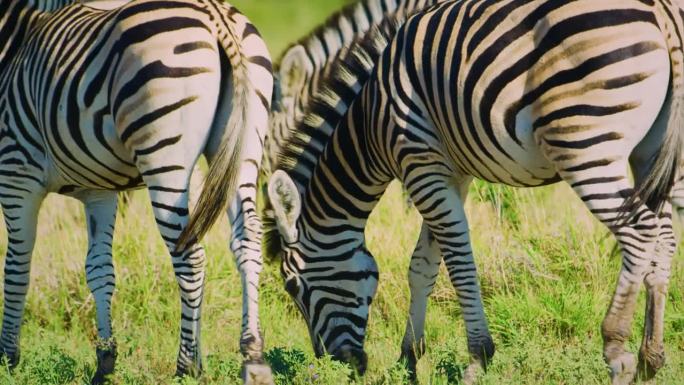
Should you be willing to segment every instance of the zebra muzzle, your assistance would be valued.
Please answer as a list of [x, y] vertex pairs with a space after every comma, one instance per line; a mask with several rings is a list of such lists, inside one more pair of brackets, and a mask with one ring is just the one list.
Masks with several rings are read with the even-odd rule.
[[349, 364], [354, 370], [358, 375], [363, 375], [367, 368], [367, 364], [368, 358], [366, 353], [362, 349], [352, 348], [343, 348], [338, 351], [332, 354], [333, 359]]

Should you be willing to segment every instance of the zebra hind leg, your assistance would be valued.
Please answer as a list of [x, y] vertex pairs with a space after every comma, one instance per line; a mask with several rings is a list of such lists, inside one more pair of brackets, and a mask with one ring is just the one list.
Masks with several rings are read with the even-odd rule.
[[259, 318], [259, 276], [262, 270], [263, 262], [261, 251], [262, 225], [256, 209], [256, 186], [251, 183], [241, 183], [239, 190], [228, 211], [228, 215], [232, 229], [231, 249], [235, 257], [236, 265], [240, 273], [242, 284], [242, 320], [240, 344], [240, 350], [244, 359], [242, 370], [242, 377], [245, 385], [269, 385], [274, 383], [270, 367], [265, 362], [263, 356], [263, 340], [260, 329]]
[[645, 323], [642, 342], [639, 354], [639, 362], [638, 366], [640, 378], [644, 380], [651, 380], [660, 369], [665, 365], [665, 355], [663, 339], [664, 325], [664, 313], [667, 296], [670, 273], [671, 262], [676, 246], [676, 240], [672, 225], [671, 205], [666, 202], [666, 206], [659, 216], [659, 234], [654, 255], [647, 269], [644, 280], [647, 292], [646, 297]]
[[[260, 330], [259, 313], [259, 277], [263, 267], [263, 262], [261, 246], [263, 232], [261, 219], [257, 210], [258, 181], [259, 173], [263, 171], [260, 161], [263, 157], [261, 146], [254, 146], [253, 143], [261, 143], [263, 140], [257, 130], [249, 130], [245, 134], [241, 155], [239, 172], [236, 192], [228, 207], [228, 217], [232, 231], [230, 242], [230, 247], [235, 259], [236, 266], [240, 274], [242, 287], [242, 320], [240, 340], [240, 349], [243, 359], [241, 375], [245, 385], [272, 385], [274, 382], [271, 370], [263, 357], [263, 338]], [[216, 154], [208, 151], [205, 154], [211, 165], [215, 160]]]
[[204, 291], [206, 258], [204, 250], [197, 240], [190, 242], [184, 249], [176, 250], [179, 236], [188, 223], [188, 182], [183, 189], [172, 188], [162, 183], [165, 178], [147, 178], [147, 182], [155, 219], [162, 237], [171, 255], [174, 272], [180, 289], [181, 303], [180, 343], [177, 364], [176, 376], [181, 377], [188, 375], [198, 377], [202, 371], [200, 343], [200, 331], [201, 309]]
[[417, 363], [425, 351], [424, 330], [427, 302], [438, 276], [441, 254], [434, 237], [430, 232], [426, 224], [421, 227], [421, 232], [415, 249], [411, 258], [408, 275], [411, 299], [409, 310], [409, 318], [407, 322], [404, 337], [402, 342], [400, 362], [405, 364], [413, 382], [417, 382]]
[[0, 336], [0, 359], [6, 359], [8, 364], [11, 369], [18, 365], [20, 358], [20, 349], [19, 344], [20, 330], [25, 308], [26, 296], [29, 287], [31, 259], [36, 236], [37, 220], [40, 204], [44, 198], [44, 194], [21, 194], [25, 191], [20, 188], [5, 191], [0, 186], [0, 203], [2, 207], [6, 225], [8, 239], [4, 270], [4, 302], [2, 332]]
[[409, 174], [404, 177], [403, 181], [437, 244], [443, 257], [452, 283], [456, 290], [461, 308], [466, 328], [469, 352], [471, 357], [470, 362], [464, 373], [463, 384], [475, 384], [481, 369], [486, 369], [494, 354], [495, 347], [489, 331], [482, 300], [478, 277], [470, 242], [468, 226], [463, 204], [465, 197], [463, 193], [472, 178], [461, 178], [458, 182], [445, 176], [454, 174], [447, 166], [439, 167], [430, 162], [429, 166], [412, 168]]
[[658, 232], [658, 218], [650, 209], [641, 203], [633, 218], [625, 222], [621, 216], [622, 206], [633, 189], [626, 172], [627, 168], [625, 162], [616, 162], [606, 165], [598, 165], [591, 168], [580, 168], [575, 164], [588, 164], [588, 158], [572, 158], [572, 164], [557, 165], [563, 179], [568, 182], [590, 210], [602, 223], [608, 227], [617, 239], [622, 255], [622, 265], [615, 291], [607, 313], [602, 324], [602, 332], [604, 344], [604, 358], [609, 367], [613, 385], [627, 385], [632, 383], [636, 375], [637, 365], [635, 355], [626, 350], [625, 344], [630, 338], [637, 297], [655, 249]]
[[116, 342], [113, 336], [111, 322], [111, 301], [115, 286], [115, 277], [112, 254], [112, 242], [117, 211], [118, 197], [117, 192], [109, 191], [91, 191], [78, 198], [84, 202], [86, 219], [88, 230], [89, 244], [85, 267], [86, 279], [89, 288], [95, 300], [98, 332], [98, 339], [96, 343], [97, 368], [90, 384], [97, 385], [104, 384], [108, 378], [114, 371], [117, 354]]

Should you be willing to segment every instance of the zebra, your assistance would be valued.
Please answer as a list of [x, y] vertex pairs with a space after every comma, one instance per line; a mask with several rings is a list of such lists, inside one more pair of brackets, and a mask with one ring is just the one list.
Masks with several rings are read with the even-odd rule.
[[[98, 333], [96, 348], [98, 364], [92, 383], [102, 383], [114, 369], [116, 350], [110, 319], [110, 305], [115, 283], [111, 248], [119, 191], [147, 186], [160, 233], [171, 254], [181, 300], [180, 340], [176, 375], [195, 375], [201, 371], [200, 342], [200, 320], [206, 255], [198, 241], [227, 206], [233, 233], [230, 244], [243, 280], [243, 317], [240, 347], [245, 359], [244, 375], [254, 382], [269, 382], [270, 371], [262, 362], [263, 344], [258, 321], [258, 277], [261, 270], [261, 222], [256, 210], [256, 181], [261, 160], [273, 85], [271, 59], [265, 44], [254, 25], [234, 7], [215, 0], [142, 0], [81, 4], [65, 0], [11, 0], [0, 9], [0, 201], [9, 235], [5, 266], [4, 305], [0, 352], [15, 367], [20, 359], [19, 336], [29, 278], [31, 256], [36, 235], [37, 213], [46, 194], [57, 193], [77, 198], [85, 204], [89, 241], [85, 278], [96, 302]], [[211, 164], [195, 210], [188, 211], [188, 186], [192, 167], [203, 153]]]
[[398, 18], [408, 15], [442, 0], [361, 0], [344, 7], [330, 16], [310, 33], [289, 45], [275, 63], [274, 94], [268, 132], [266, 137], [262, 170], [264, 180], [270, 176], [270, 165], [276, 164], [279, 151], [294, 129], [296, 122], [302, 118], [310, 101], [318, 91], [320, 85], [342, 50], [367, 33], [370, 28], [383, 22], [394, 15]]
[[[331, 16], [311, 33], [288, 46], [276, 63], [274, 94], [268, 130], [266, 137], [261, 179], [267, 181], [271, 174], [271, 165], [277, 164], [279, 152], [296, 129], [296, 123], [302, 119], [319, 89], [326, 81], [335, 67], [341, 62], [351, 59], [350, 55], [356, 52], [374, 57], [373, 52], [384, 47], [395, 26], [401, 24], [406, 16], [444, 0], [367, 0], [350, 4]], [[421, 237], [412, 256], [408, 274], [411, 290], [410, 311], [403, 340], [400, 361], [408, 365], [409, 372], [415, 376], [419, 351], [415, 348], [423, 345], [423, 331], [425, 309], [427, 305], [427, 298], [431, 292], [437, 272], [427, 276], [421, 272], [420, 265], [428, 261], [423, 255], [430, 247], [425, 237]], [[272, 220], [272, 207], [264, 209], [266, 220]], [[440, 260], [429, 260], [431, 268], [438, 269]], [[348, 89], [343, 85], [339, 85], [347, 90], [349, 96], [357, 94], [359, 89]], [[364, 46], [372, 41], [376, 48]], [[277, 254], [266, 251], [265, 256]], [[266, 190], [267, 182], [261, 186]], [[340, 91], [330, 89], [334, 94]], [[373, 26], [381, 26], [376, 31]]]
[[[361, 91], [356, 82], [347, 85], [344, 80], [337, 82], [334, 75], [341, 66], [351, 66], [348, 70], [358, 76], [366, 75], [370, 72], [389, 39], [408, 14], [416, 12], [412, 7], [402, 11], [388, 14], [364, 34], [359, 34], [352, 42], [333, 53], [329, 48], [327, 59], [315, 69], [313, 60], [307, 65], [306, 58], [323, 56], [325, 53], [298, 55], [296, 59], [284, 61], [288, 65], [279, 67], [281, 77], [275, 76], [276, 85], [269, 130], [266, 142], [264, 164], [277, 164], [279, 151], [284, 147], [289, 138], [299, 130], [294, 122], [300, 122], [316, 99], [315, 95], [320, 91], [320, 86], [327, 95], [333, 95], [349, 102]], [[427, 261], [423, 254], [430, 248], [426, 237], [420, 237], [411, 259], [408, 276], [411, 291], [410, 302], [410, 311], [402, 344], [402, 352], [399, 361], [407, 366], [409, 373], [415, 378], [417, 362], [422, 350], [415, 349], [424, 345], [423, 334], [424, 317], [428, 299], [434, 285], [437, 273], [426, 276], [417, 266]], [[327, 114], [326, 119], [327, 124], [322, 127], [303, 126], [312, 131], [308, 134], [298, 136], [308, 145], [312, 145], [311, 141], [320, 136], [316, 133], [325, 128], [335, 127], [336, 121], [332, 120], [333, 114]], [[289, 97], [304, 102], [296, 103], [287, 103], [291, 108], [279, 108], [275, 105], [281, 102], [277, 86], [290, 90]], [[265, 235], [266, 249], [264, 254], [273, 260], [278, 253], [278, 247], [273, 247], [268, 231]], [[312, 80], [293, 87], [285, 79], [305, 75]], [[273, 209], [268, 200], [263, 214], [264, 220], [270, 223], [274, 222]], [[262, 167], [263, 179], [271, 175], [268, 167]], [[439, 269], [439, 259], [429, 265], [434, 269]], [[340, 107], [341, 103], [337, 105], [336, 116], [346, 110]], [[359, 63], [355, 57], [359, 55], [367, 59]], [[323, 32], [301, 40], [314, 39]], [[329, 137], [330, 132], [323, 132], [323, 138]], [[327, 21], [326, 25], [337, 25]], [[292, 47], [302, 47], [307, 45], [296, 45]], [[301, 69], [311, 67], [306, 72]], [[278, 236], [270, 233], [270, 237]], [[336, 82], [333, 87], [330, 82]], [[287, 50], [284, 57], [288, 57]]]
[[[351, 363], [363, 374], [368, 362], [363, 347], [370, 305], [377, 289], [378, 269], [364, 242], [364, 228], [369, 214], [393, 177], [401, 179], [424, 220], [421, 236], [429, 246], [423, 263], [412, 265], [429, 280], [438, 273], [434, 267], [442, 256], [462, 307], [471, 358], [463, 380], [471, 385], [493, 357], [495, 347], [487, 325], [463, 207], [473, 177], [525, 188], [566, 181], [598, 219], [616, 236], [622, 252], [622, 266], [615, 292], [602, 326], [604, 353], [613, 384], [630, 384], [637, 375], [648, 380], [664, 365], [663, 320], [672, 255], [676, 249], [669, 198], [681, 154], [683, 95], [682, 9], [668, 0], [640, 1], [463, 0], [440, 3], [410, 18], [396, 33], [366, 82], [357, 62], [340, 68], [334, 80], [355, 83], [351, 76], [360, 75], [363, 88], [353, 102], [330, 89], [330, 96], [321, 93], [283, 150], [267, 189], [275, 220], [265, 228], [267, 249], [279, 252], [285, 287], [305, 318], [316, 354], [329, 353], [335, 358]], [[646, 322], [639, 358], [625, 349], [642, 280], [647, 288]], [[629, 182], [627, 168], [631, 166], [636, 183]]]

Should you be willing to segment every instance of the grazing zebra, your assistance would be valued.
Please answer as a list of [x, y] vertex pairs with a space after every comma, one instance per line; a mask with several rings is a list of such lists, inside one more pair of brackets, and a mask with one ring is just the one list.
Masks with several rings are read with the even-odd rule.
[[[100, 2], [68, 5], [69, 1], [29, 0], [10, 0], [0, 10], [0, 199], [9, 236], [5, 266], [4, 309], [0, 350], [13, 367], [19, 360], [18, 340], [28, 286], [31, 256], [36, 234], [36, 221], [40, 205], [47, 193], [55, 192], [77, 198], [85, 203], [89, 242], [85, 277], [96, 301], [98, 332], [97, 352], [98, 366], [93, 382], [100, 383], [113, 370], [116, 352], [110, 321], [110, 304], [115, 284], [111, 247], [119, 191], [144, 186], [148, 188], [158, 228], [170, 252], [181, 295], [181, 320], [177, 375], [194, 374], [201, 370], [200, 349], [200, 315], [204, 283], [205, 253], [198, 241], [229, 203], [229, 216], [234, 233], [231, 245], [243, 280], [243, 328], [240, 345], [248, 365], [262, 361], [262, 339], [259, 331], [257, 301], [258, 276], [261, 268], [260, 238], [262, 229], [255, 205], [256, 185], [273, 85], [269, 52], [254, 26], [233, 7], [216, 0], [137, 0], [122, 4]], [[210, 168], [195, 211], [188, 211], [188, 186], [193, 166], [202, 153], [209, 159]]]
[[[311, 76], [315, 81], [294, 89], [299, 93], [298, 100], [308, 100], [297, 108], [279, 109], [275, 106], [271, 113], [270, 130], [267, 134], [267, 145], [270, 134], [277, 133], [271, 147], [265, 151], [265, 157], [269, 155], [271, 164], [277, 164], [279, 151], [296, 131], [302, 128], [310, 131], [298, 137], [307, 145], [315, 145], [314, 141], [320, 138], [322, 147], [337, 123], [334, 117], [339, 119], [346, 109], [343, 105], [351, 102], [361, 89], [362, 82], [357, 79], [348, 84], [335, 78], [340, 66], [351, 66], [347, 69], [357, 77], [367, 77], [373, 68], [382, 50], [386, 47], [389, 39], [403, 21], [407, 12], [399, 12], [388, 15], [364, 34], [358, 35], [355, 40], [328, 57], [323, 65], [312, 72]], [[434, 286], [441, 258], [428, 259], [432, 254], [425, 255], [430, 249], [429, 237], [421, 235], [411, 259], [408, 275], [411, 294], [409, 318], [407, 320], [400, 361], [406, 364], [412, 376], [415, 376], [417, 361], [423, 349], [423, 333], [427, 300]], [[298, 128], [295, 122], [300, 122], [311, 106], [308, 101], [317, 99], [312, 95], [319, 92], [321, 86], [327, 95], [335, 95], [346, 102], [337, 104], [335, 114], [326, 114], [326, 124], [322, 126], [308, 125]], [[291, 71], [285, 71], [280, 67], [281, 78], [276, 77], [276, 91], [279, 79], [283, 88], [288, 84], [282, 78], [305, 67], [300, 56], [300, 64], [294, 65]], [[274, 221], [272, 208], [268, 203], [264, 213], [266, 221]], [[278, 254], [278, 246], [271, 250], [266, 250], [265, 254], [272, 257]], [[367, 59], [359, 62], [354, 58], [360, 55]], [[267, 247], [275, 245], [266, 238]], [[271, 174], [267, 167], [262, 167], [263, 172]], [[424, 272], [428, 266], [433, 273]], [[277, 95], [273, 102], [278, 103]], [[424, 228], [422, 234], [427, 234]]]
[[354, 40], [368, 32], [371, 27], [382, 22], [390, 15], [396, 14], [400, 17], [417, 11], [442, 0], [362, 0], [346, 6], [332, 15], [309, 34], [287, 47], [276, 64], [277, 70], [275, 74], [275, 89], [268, 133], [266, 138], [262, 171], [266, 176], [270, 176], [270, 166], [276, 163], [279, 150], [294, 129], [296, 121], [302, 118], [310, 100], [317, 93], [319, 86], [341, 49], [350, 45]]
[[[566, 181], [592, 212], [615, 235], [621, 248], [623, 262], [615, 293], [602, 326], [604, 354], [614, 384], [630, 384], [638, 373], [635, 356], [625, 349], [642, 280], [647, 288], [646, 320], [638, 367], [643, 378], [651, 378], [664, 363], [663, 318], [672, 255], [675, 247], [669, 198], [680, 156], [684, 87], [681, 10], [668, 0], [648, 1], [628, 0], [600, 1], [515, 0], [503, 1], [462, 0], [442, 3], [413, 17], [403, 25], [381, 57], [359, 95], [349, 107], [344, 98], [321, 94], [285, 148], [267, 191], [275, 214], [275, 228], [267, 228], [269, 249], [277, 249], [283, 257], [281, 270], [286, 288], [305, 317], [316, 354], [327, 352], [364, 370], [367, 360], [363, 347], [370, 304], [377, 288], [378, 272], [373, 257], [364, 246], [364, 228], [369, 214], [393, 177], [402, 180], [425, 222], [422, 236], [430, 246], [425, 265], [443, 257], [463, 311], [471, 360], [463, 380], [473, 384], [479, 367], [485, 367], [494, 354], [494, 345], [487, 326], [463, 208], [469, 183], [476, 177], [492, 182], [529, 187]], [[334, 79], [352, 84], [358, 62], [341, 67]], [[338, 126], [327, 124], [340, 118], [338, 110], [347, 111]], [[434, 271], [428, 265], [421, 271], [429, 277]], [[636, 183], [629, 182], [628, 167], [633, 171]]]
[[[393, 32], [387, 26], [366, 36], [372, 26], [387, 22], [400, 23], [404, 17], [443, 0], [366, 0], [351, 4], [331, 16], [311, 33], [288, 47], [276, 63], [275, 90], [262, 163], [262, 173], [265, 181], [270, 177], [272, 165], [277, 164], [279, 152], [295, 130], [295, 125], [304, 117], [310, 102], [318, 92], [320, 87], [340, 61], [350, 58], [345, 49], [355, 39], [359, 39], [353, 51], [358, 50], [363, 54], [373, 55], [372, 51], [366, 52], [361, 42], [373, 40], [380, 50], [387, 44], [386, 38]], [[425, 237], [421, 236], [412, 257], [408, 275], [411, 289], [411, 308], [402, 345], [402, 361], [408, 365], [410, 373], [415, 374], [415, 369], [421, 349], [415, 349], [423, 345], [423, 330], [425, 310], [439, 267], [440, 259], [427, 259], [424, 255], [430, 248]], [[350, 88], [340, 84], [347, 92], [343, 93], [333, 87], [327, 87], [329, 91], [351, 101], [361, 88]], [[356, 67], [355, 70], [369, 73], [373, 68], [374, 60], [367, 63], [367, 67]], [[423, 273], [420, 268], [427, 263], [435, 273]]]
[[[294, 179], [301, 182], [298, 188], [303, 189], [315, 166], [314, 162], [318, 152], [324, 148], [328, 139], [354, 99], [368, 79], [380, 56], [389, 43], [390, 39], [404, 20], [401, 15], [395, 15], [374, 26], [364, 35], [358, 37], [347, 47], [342, 48], [326, 66], [325, 70], [330, 71], [320, 80], [321, 92], [312, 98], [304, 117], [288, 135], [288, 140], [283, 145], [276, 164], [279, 168], [269, 182], [264, 219], [265, 230], [264, 237], [264, 251], [267, 256], [282, 258], [283, 268], [288, 261], [283, 255], [289, 252], [281, 243], [295, 242], [298, 233], [282, 226], [282, 221], [278, 219], [284, 215], [278, 201], [272, 199], [274, 192], [289, 193], [280, 190], [281, 180], [275, 176], [282, 174], [281, 169], [288, 169]], [[313, 344], [317, 354], [323, 354], [323, 347]], [[294, 167], [295, 163], [300, 164], [309, 163], [307, 167]], [[285, 279], [287, 270], [281, 269]], [[286, 290], [290, 293], [290, 288], [286, 282]], [[300, 204], [296, 199], [290, 202]], [[300, 211], [293, 207], [294, 212]]]
[[[271, 173], [271, 165], [276, 164], [279, 152], [295, 129], [296, 122], [300, 121], [320, 87], [330, 74], [332, 68], [349, 56], [345, 48], [351, 44], [355, 45], [354, 50], [364, 51], [363, 41], [374, 41], [378, 50], [382, 49], [393, 31], [388, 24], [377, 31], [368, 31], [372, 26], [384, 23], [400, 24], [404, 17], [443, 0], [366, 0], [349, 5], [331, 16], [311, 33], [288, 47], [276, 63], [275, 90], [262, 163], [262, 176], [266, 181]], [[433, 288], [441, 258], [429, 258], [431, 249], [429, 237], [421, 236], [413, 254], [408, 273], [411, 291], [410, 311], [402, 346], [401, 360], [407, 364], [410, 373], [415, 374], [415, 367], [423, 345], [423, 327], [427, 299]], [[351, 89], [341, 85], [347, 92], [339, 96], [351, 99], [361, 88]], [[370, 72], [373, 59], [363, 71]], [[331, 93], [342, 93], [332, 87], [328, 87]], [[423, 272], [429, 266], [431, 273]], [[368, 54], [373, 55], [372, 49]]]

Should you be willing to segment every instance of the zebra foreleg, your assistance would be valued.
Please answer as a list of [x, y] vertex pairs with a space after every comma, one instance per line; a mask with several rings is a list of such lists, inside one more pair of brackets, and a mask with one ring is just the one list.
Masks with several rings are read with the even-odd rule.
[[432, 291], [438, 275], [441, 258], [439, 247], [427, 226], [423, 224], [421, 228], [421, 232], [415, 249], [411, 258], [408, 275], [411, 299], [410, 300], [409, 317], [407, 321], [405, 333], [402, 343], [400, 361], [406, 365], [413, 381], [417, 381], [417, 373], [416, 369], [417, 363], [425, 351], [424, 328], [428, 299]]
[[89, 192], [79, 198], [84, 202], [89, 241], [88, 253], [85, 266], [86, 280], [89, 288], [95, 300], [98, 332], [98, 339], [96, 343], [97, 369], [91, 381], [93, 385], [104, 384], [108, 375], [114, 372], [117, 353], [115, 340], [112, 334], [111, 319], [111, 301], [115, 286], [115, 275], [112, 254], [112, 242], [117, 211], [118, 197], [117, 191], [99, 191]]
[[[410, 301], [409, 316], [404, 337], [402, 343], [400, 362], [405, 363], [410, 374], [412, 383], [417, 381], [417, 362], [425, 352], [424, 329], [428, 298], [432, 292], [438, 276], [441, 259], [441, 253], [435, 238], [430, 232], [428, 227], [424, 222], [421, 227], [421, 232], [415, 249], [412, 255], [408, 274], [411, 297]], [[472, 177], [464, 177], [459, 190], [460, 199], [465, 203]], [[403, 193], [406, 200], [413, 206], [410, 195], [404, 188]]]
[[[485, 369], [494, 354], [495, 348], [489, 331], [482, 301], [477, 272], [470, 243], [468, 225], [463, 205], [464, 197], [461, 193], [472, 179], [464, 178], [456, 183], [446, 175], [454, 175], [446, 166], [443, 170], [430, 163], [429, 168], [413, 168], [410, 174], [405, 177], [404, 181], [418, 210], [432, 233], [444, 259], [452, 283], [457, 293], [465, 323], [468, 342], [468, 349], [471, 356], [470, 363], [464, 374], [463, 384], [472, 384], [476, 382], [480, 369]], [[411, 182], [414, 175], [418, 177], [415, 184]]]
[[200, 342], [200, 330], [201, 308], [204, 290], [206, 258], [204, 250], [197, 240], [188, 243], [187, 247], [181, 250], [176, 250], [178, 238], [188, 222], [188, 198], [187, 187], [181, 192], [174, 192], [168, 188], [156, 188], [160, 184], [147, 182], [150, 190], [150, 196], [156, 221], [160, 232], [171, 255], [174, 272], [180, 289], [181, 305], [180, 345], [178, 355], [176, 376], [181, 377], [187, 375], [198, 377], [202, 372]]
[[675, 251], [676, 241], [672, 226], [671, 204], [666, 203], [666, 207], [660, 215], [659, 220], [660, 233], [657, 241], [655, 253], [644, 280], [647, 292], [646, 297], [646, 308], [644, 333], [639, 355], [639, 362], [638, 366], [640, 377], [645, 380], [651, 380], [659, 370], [665, 365], [665, 356], [663, 338], [665, 304], [666, 304], [672, 257]]
[[5, 358], [11, 369], [18, 365], [20, 358], [19, 338], [21, 325], [24, 313], [27, 292], [29, 288], [31, 259], [36, 236], [37, 220], [39, 209], [45, 194], [22, 194], [23, 190], [20, 185], [12, 186], [17, 188], [10, 191], [0, 191], [0, 203], [2, 207], [6, 225], [8, 239], [4, 270], [4, 303], [2, 333], [0, 337], [0, 358]]

